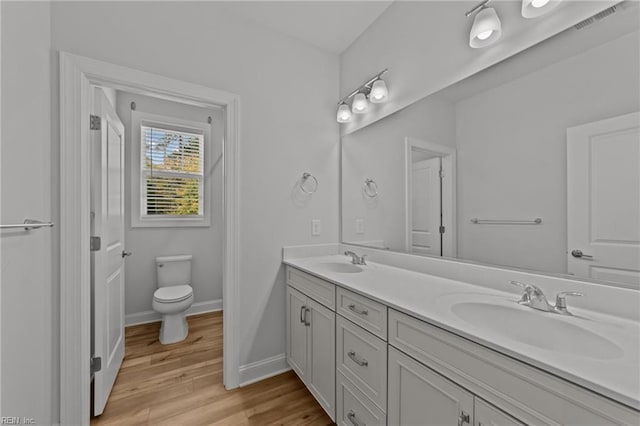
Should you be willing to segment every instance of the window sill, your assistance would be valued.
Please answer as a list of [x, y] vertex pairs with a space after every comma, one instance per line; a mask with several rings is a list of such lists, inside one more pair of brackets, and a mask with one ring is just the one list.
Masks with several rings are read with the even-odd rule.
[[197, 228], [195, 227], [203, 228], [212, 226], [208, 218], [199, 218], [187, 219], [183, 218], [177, 219], [157, 218], [132, 218], [131, 228]]

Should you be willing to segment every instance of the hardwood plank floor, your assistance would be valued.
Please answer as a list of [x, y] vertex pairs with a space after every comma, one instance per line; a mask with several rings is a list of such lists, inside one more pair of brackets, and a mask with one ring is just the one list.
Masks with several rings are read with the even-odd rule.
[[330, 419], [296, 375], [291, 371], [242, 388], [227, 391], [222, 384], [222, 312], [217, 312], [188, 317], [189, 335], [185, 341], [171, 345], [161, 345], [158, 340], [160, 322], [129, 327], [125, 331], [125, 358], [104, 412], [101, 416], [92, 418], [91, 425], [296, 425], [321, 426], [333, 424]]

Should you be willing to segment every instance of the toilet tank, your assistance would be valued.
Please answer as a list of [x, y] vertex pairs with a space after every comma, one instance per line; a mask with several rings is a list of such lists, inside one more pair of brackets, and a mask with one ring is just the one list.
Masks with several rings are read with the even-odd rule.
[[157, 257], [156, 260], [158, 287], [164, 287], [180, 285], [191, 284], [191, 267], [192, 255], [182, 255], [176, 256]]

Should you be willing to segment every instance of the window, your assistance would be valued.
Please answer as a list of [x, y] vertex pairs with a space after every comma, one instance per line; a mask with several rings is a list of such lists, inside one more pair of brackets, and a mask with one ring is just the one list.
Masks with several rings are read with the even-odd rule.
[[132, 182], [132, 226], [137, 227], [168, 226], [208, 226], [210, 222], [207, 201], [207, 187], [204, 174], [206, 163], [207, 144], [210, 132], [206, 124], [173, 119], [134, 111], [132, 115], [132, 140], [137, 147], [133, 160], [136, 182]]

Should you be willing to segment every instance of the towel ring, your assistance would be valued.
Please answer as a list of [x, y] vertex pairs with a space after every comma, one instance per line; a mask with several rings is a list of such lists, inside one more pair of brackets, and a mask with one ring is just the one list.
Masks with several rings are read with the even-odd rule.
[[[301, 179], [299, 182], [299, 186], [302, 192], [303, 192], [308, 195], [314, 194], [317, 191], [318, 187], [318, 181], [316, 177], [311, 174], [307, 172], [304, 172]], [[307, 190], [306, 188], [305, 190], [305, 183], [310, 180], [311, 178], [312, 184], [312, 189]]]
[[378, 196], [378, 186], [376, 182], [372, 179], [367, 178], [364, 183], [363, 188], [365, 195], [371, 198], [374, 198]]

